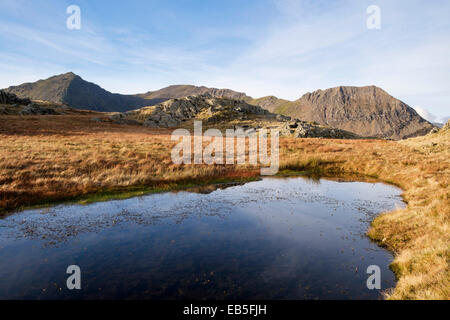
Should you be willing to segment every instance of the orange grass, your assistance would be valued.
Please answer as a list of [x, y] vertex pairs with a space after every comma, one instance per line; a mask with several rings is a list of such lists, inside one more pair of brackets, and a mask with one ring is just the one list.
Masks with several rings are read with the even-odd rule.
[[[169, 153], [176, 142], [169, 140], [172, 131], [91, 121], [92, 115], [64, 115], [60, 116], [0, 116], [0, 210], [6, 211], [33, 205], [73, 199], [101, 192], [115, 192], [143, 188], [164, 190], [184, 184], [206, 183], [217, 180], [258, 177], [259, 172], [256, 167], [224, 165], [173, 165]], [[450, 176], [450, 133], [441, 133], [399, 142], [378, 140], [299, 139], [285, 138], [280, 139], [280, 171], [304, 170], [334, 175], [362, 174], [398, 185], [404, 190], [403, 197], [407, 204], [407, 208], [380, 215], [374, 220], [368, 233], [370, 237], [393, 252], [396, 257], [391, 267], [399, 278], [396, 288], [385, 295], [389, 299], [450, 299], [450, 275], [448, 266], [450, 258], [450, 232], [449, 228], [450, 206], [449, 180]]]

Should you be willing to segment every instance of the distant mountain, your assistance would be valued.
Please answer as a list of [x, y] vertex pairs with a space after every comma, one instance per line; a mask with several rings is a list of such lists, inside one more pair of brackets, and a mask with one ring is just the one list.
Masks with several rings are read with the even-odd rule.
[[26, 83], [4, 89], [5, 92], [16, 94], [20, 98], [29, 98], [33, 100], [42, 100], [57, 103], [66, 104], [74, 108], [106, 112], [123, 112], [139, 108], [145, 106], [149, 106], [157, 104], [167, 100], [205, 94], [209, 94], [214, 97], [222, 97], [239, 100], [248, 100], [253, 99], [242, 93], [227, 89], [208, 88], [203, 86], [183, 85], [174, 85], [155, 91], [150, 91], [144, 94], [130, 95], [124, 95], [110, 92], [93, 83], [85, 81], [79, 76], [71, 72], [66, 73], [32, 83]]
[[341, 86], [324, 90], [318, 90], [304, 95], [298, 100], [273, 106], [271, 111], [307, 121], [311, 121], [349, 131], [365, 137], [376, 137], [400, 139], [427, 134], [434, 126], [418, 115], [416, 111], [403, 102], [391, 96], [383, 90], [375, 86], [357, 87]]
[[222, 98], [220, 97], [238, 100], [248, 100], [253, 99], [242, 92], [237, 92], [229, 89], [225, 89], [209, 88], [204, 86], [184, 85], [173, 85], [156, 91], [150, 91], [144, 94], [136, 95], [139, 97], [147, 99], [154, 99], [167, 100], [171, 99], [184, 98], [190, 96], [194, 96], [208, 94], [213, 97]]
[[292, 102], [291, 101], [277, 98], [278, 97], [272, 96], [261, 97], [263, 98], [250, 99], [246, 101], [251, 104], [257, 105], [271, 112], [278, 113], [284, 109], [282, 108]]
[[343, 86], [322, 90], [318, 90], [304, 95], [296, 101], [290, 101], [271, 96], [254, 99], [244, 93], [226, 89], [209, 88], [204, 86], [184, 85], [174, 85], [155, 91], [134, 95], [125, 95], [112, 93], [93, 83], [88, 82], [70, 72], [65, 74], [54, 76], [45, 80], [9, 87], [4, 91], [15, 94], [19, 98], [27, 98], [65, 104], [74, 108], [108, 112], [124, 112], [146, 106], [152, 106], [171, 99], [182, 99], [190, 96], [209, 95], [215, 98], [223, 98], [244, 101], [249, 104], [259, 106], [271, 112], [348, 131], [364, 137], [374, 137], [400, 139], [426, 134], [435, 126], [424, 119], [413, 109], [401, 101], [391, 96], [380, 88], [374, 86], [358, 87]]
[[114, 94], [93, 83], [85, 81], [74, 73], [70, 72], [32, 83], [27, 83], [17, 86], [11, 86], [4, 91], [15, 94], [20, 98], [29, 98], [33, 100], [42, 100], [57, 103], [61, 103], [75, 108], [98, 111], [116, 111], [121, 112], [160, 102], [158, 101], [147, 100], [137, 96], [131, 95]]

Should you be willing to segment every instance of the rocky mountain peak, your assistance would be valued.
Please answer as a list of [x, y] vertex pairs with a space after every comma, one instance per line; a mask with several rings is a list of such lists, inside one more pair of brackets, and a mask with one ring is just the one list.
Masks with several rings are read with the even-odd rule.
[[399, 139], [425, 134], [432, 129], [433, 125], [419, 116], [415, 110], [399, 100], [393, 97], [381, 88], [374, 86], [357, 87], [353, 86], [341, 86], [323, 90], [318, 90], [304, 95], [299, 99], [283, 107], [282, 114], [308, 121], [313, 121], [321, 124], [328, 125], [345, 130], [367, 137], [373, 137]]
[[175, 85], [138, 95], [125, 95], [112, 93], [95, 84], [84, 80], [73, 72], [69, 72], [49, 78], [8, 88], [4, 91], [15, 94], [19, 99], [29, 98], [33, 100], [41, 100], [68, 105], [73, 108], [109, 112], [124, 112], [146, 106], [154, 106], [164, 101], [208, 94], [214, 98], [222, 98], [243, 101], [251, 105], [257, 105], [271, 112], [348, 131], [366, 137], [373, 137], [397, 139], [402, 139], [428, 133], [434, 126], [419, 116], [416, 111], [403, 102], [393, 97], [381, 88], [374, 86], [357, 87], [353, 86], [342, 86], [306, 93], [299, 99], [295, 101], [289, 101], [270, 96], [254, 99], [244, 93], [227, 89], [209, 88], [204, 86], [184, 85]]
[[234, 91], [230, 89], [209, 88], [205, 86], [183, 85], [173, 85], [166, 87], [159, 90], [146, 92], [148, 93], [137, 95], [147, 99], [167, 99], [182, 98], [190, 96], [200, 95], [205, 94], [209, 94], [215, 97], [221, 97], [234, 99], [239, 100], [243, 100], [251, 98], [244, 94], [246, 93]]
[[32, 83], [27, 83], [17, 86], [9, 87], [4, 91], [15, 94], [20, 98], [29, 98], [33, 100], [42, 100], [54, 103], [65, 104], [74, 108], [101, 111], [125, 111], [160, 102], [148, 100], [135, 96], [116, 94], [110, 92], [93, 83], [86, 81], [71, 71], [63, 74], [58, 75]]

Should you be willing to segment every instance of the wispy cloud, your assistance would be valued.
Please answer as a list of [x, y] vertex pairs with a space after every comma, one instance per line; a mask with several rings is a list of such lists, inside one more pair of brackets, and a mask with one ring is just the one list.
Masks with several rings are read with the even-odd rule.
[[[83, 29], [75, 32], [65, 29], [65, 2], [48, 1], [43, 4], [24, 0], [19, 1], [3, 0], [1, 5], [3, 9], [0, 27], [5, 31], [0, 36], [0, 72], [9, 75], [0, 79], [1, 87], [46, 77], [52, 74], [71, 70], [111, 91], [127, 93], [142, 92], [177, 83], [184, 83], [231, 88], [256, 96], [272, 95], [295, 100], [308, 91], [340, 85], [377, 85], [411, 105], [419, 106], [440, 118], [449, 115], [450, 87], [450, 25], [447, 14], [450, 10], [448, 1], [423, 2], [417, 0], [377, 1], [382, 13], [382, 29], [374, 31], [366, 28], [366, 9], [373, 1], [349, 0], [335, 2], [316, 0], [287, 0], [233, 1], [208, 4], [221, 7], [206, 11], [200, 5], [189, 8], [171, 3], [133, 2], [134, 11], [116, 15], [120, 22], [110, 17], [118, 10], [131, 10], [116, 3], [110, 7], [104, 2], [104, 10], [92, 12], [95, 8], [102, 8], [101, 4], [81, 1]], [[148, 19], [141, 19], [143, 12], [148, 12]]]
[[416, 106], [414, 108], [421, 117], [429, 121], [430, 122], [436, 122], [436, 116], [433, 115], [429, 112], [423, 108]]
[[417, 106], [414, 107], [414, 108], [421, 117], [433, 123], [446, 123], [450, 118], [450, 116], [448, 116], [438, 117], [431, 113], [427, 110], [421, 107]]

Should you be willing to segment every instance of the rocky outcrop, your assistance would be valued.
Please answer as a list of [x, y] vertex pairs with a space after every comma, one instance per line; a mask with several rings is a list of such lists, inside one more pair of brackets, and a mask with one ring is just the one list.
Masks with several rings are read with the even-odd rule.
[[27, 105], [31, 103], [30, 99], [26, 98], [22, 99], [18, 98], [15, 94], [3, 91], [4, 90], [0, 90], [0, 104], [12, 104], [23, 105]]
[[448, 120], [440, 129], [436, 127], [432, 129], [429, 133], [429, 135], [432, 135], [438, 133], [446, 133], [450, 132], [450, 120]]
[[144, 94], [140, 94], [137, 96], [147, 99], [159, 99], [163, 101], [173, 99], [179, 99], [191, 96], [203, 95], [207, 94], [213, 97], [220, 98], [227, 98], [237, 100], [243, 100], [252, 99], [244, 93], [235, 91], [228, 89], [209, 88], [204, 86], [184, 85], [173, 85], [154, 91], [150, 91]]
[[[152, 107], [148, 107], [124, 113], [122, 117], [133, 120], [136, 120], [149, 127], [173, 127], [178, 125], [182, 122], [199, 116], [203, 120], [210, 123], [231, 120], [244, 120], [250, 115], [254, 116], [269, 115], [270, 113], [260, 107], [248, 104], [244, 101], [224, 98], [218, 98], [214, 97], [209, 94], [192, 96], [181, 99], [172, 99]], [[277, 115], [272, 114], [274, 119]], [[114, 117], [118, 117], [116, 114]]]
[[[128, 114], [120, 113], [115, 113], [117, 114], [112, 114], [109, 119], [118, 124], [137, 125], [139, 125], [142, 124], [137, 121], [132, 119], [131, 119], [126, 115]], [[95, 120], [95, 121], [99, 122], [96, 120]]]
[[346, 139], [356, 139], [361, 137], [353, 133], [335, 128], [329, 127], [294, 119], [294, 120], [289, 121], [280, 126], [280, 135], [285, 136], [291, 136], [297, 138], [323, 138]]
[[111, 114], [110, 119], [116, 123], [121, 124], [138, 124], [150, 127], [162, 127], [164, 128], [182, 126], [184, 122], [193, 119], [202, 120], [205, 126], [215, 127], [242, 128], [245, 132], [264, 128], [279, 129], [280, 135], [284, 136], [300, 138], [328, 138], [351, 139], [360, 138], [357, 135], [346, 131], [295, 119], [286, 116], [274, 114], [258, 106], [251, 105], [241, 100], [237, 100], [224, 98], [217, 98], [205, 93], [205, 95], [193, 96], [181, 99], [172, 99], [155, 106], [147, 107], [125, 113]]
[[443, 127], [442, 127], [440, 131], [444, 132], [449, 131], [450, 131], [450, 121], [449, 119]]
[[34, 102], [27, 98], [22, 99], [17, 97], [15, 94], [6, 92], [0, 89], [0, 115], [39, 115], [60, 114], [52, 108], [48, 108], [44, 106]]
[[30, 103], [30, 104], [24, 107], [20, 112], [20, 114], [25, 115], [54, 115], [58, 114], [54, 109], [48, 108], [32, 103]]

